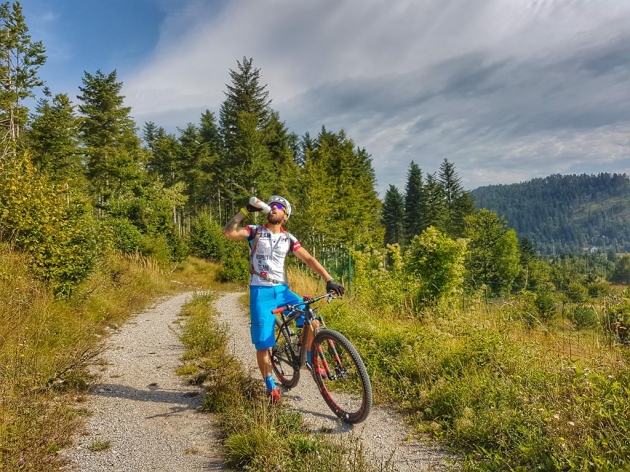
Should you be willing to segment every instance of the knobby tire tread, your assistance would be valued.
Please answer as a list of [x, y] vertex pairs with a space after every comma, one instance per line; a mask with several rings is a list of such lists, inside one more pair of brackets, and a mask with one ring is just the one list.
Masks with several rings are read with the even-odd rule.
[[311, 348], [313, 353], [315, 353], [315, 346], [323, 343], [326, 339], [331, 339], [337, 344], [343, 347], [351, 358], [353, 363], [357, 370], [361, 381], [363, 392], [362, 406], [358, 411], [352, 412], [347, 412], [339, 408], [339, 406], [332, 397], [337, 394], [331, 394], [322, 380], [313, 370], [312, 374], [323, 398], [334, 413], [343, 421], [350, 424], [356, 424], [365, 420], [369, 415], [371, 409], [373, 397], [369, 375], [360, 355], [356, 349], [348, 339], [339, 332], [325, 328], [319, 331], [315, 336]]

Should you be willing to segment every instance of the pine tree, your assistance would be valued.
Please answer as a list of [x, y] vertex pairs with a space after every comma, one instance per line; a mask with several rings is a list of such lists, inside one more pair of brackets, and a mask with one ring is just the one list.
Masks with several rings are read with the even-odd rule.
[[443, 209], [444, 211], [444, 229], [450, 237], [461, 237], [464, 230], [464, 217], [474, 212], [474, 201], [470, 193], [464, 190], [459, 177], [455, 171], [455, 167], [445, 158], [441, 165], [437, 179], [442, 188], [444, 203]]
[[51, 95], [48, 89], [44, 89], [45, 98], [40, 99], [36, 107], [36, 113], [32, 116], [30, 128], [26, 134], [26, 145], [31, 149], [33, 162], [41, 171], [46, 173], [56, 181], [72, 179], [77, 180], [83, 173], [78, 147], [78, 120], [75, 114], [74, 106], [71, 102], [67, 94], [58, 94], [50, 101]]
[[152, 122], [147, 122], [143, 131], [143, 138], [148, 147], [150, 154], [147, 161], [147, 169], [152, 173], [160, 177], [166, 186], [170, 186], [184, 179], [179, 165], [178, 158], [180, 154], [180, 144], [174, 134], [167, 134], [163, 127], [158, 127]]
[[232, 213], [235, 205], [239, 205], [254, 192], [265, 197], [274, 189], [277, 175], [274, 169], [266, 133], [272, 114], [266, 85], [260, 85], [260, 69], [253, 68], [253, 59], [244, 58], [242, 62], [237, 61], [238, 71], [230, 70], [231, 84], [227, 85], [226, 99], [222, 104], [219, 115], [219, 132], [223, 145], [216, 168], [217, 176], [215, 181], [219, 192], [219, 197], [224, 203], [226, 215]]
[[3, 146], [2, 155], [12, 151], [21, 131], [26, 124], [28, 115], [28, 108], [22, 104], [24, 100], [34, 96], [33, 88], [43, 86], [43, 82], [37, 75], [39, 67], [46, 63], [45, 49], [41, 41], [33, 42], [29, 34], [21, 6], [19, 2], [10, 3], [6, 2], [0, 5], [0, 140]]
[[385, 244], [402, 244], [404, 236], [403, 220], [404, 218], [404, 198], [396, 186], [390, 185], [385, 195], [381, 221], [385, 229]]
[[407, 181], [405, 191], [405, 212], [403, 222], [405, 237], [405, 242], [409, 242], [414, 236], [420, 234], [425, 228], [423, 210], [425, 198], [425, 191], [422, 178], [422, 172], [419, 166], [412, 161], [410, 164], [407, 176]]
[[434, 174], [428, 174], [424, 186], [424, 200], [420, 203], [421, 213], [420, 217], [421, 219], [420, 232], [432, 226], [442, 232], [446, 233], [446, 224], [448, 216], [446, 208], [446, 201], [443, 188], [437, 180]]
[[139, 176], [141, 157], [140, 141], [136, 134], [136, 126], [130, 115], [131, 108], [123, 106], [124, 96], [120, 95], [122, 83], [117, 81], [116, 70], [105, 76], [99, 69], [94, 76], [86, 71], [82, 80], [84, 85], [78, 89], [82, 92], [77, 98], [82, 102], [79, 107], [81, 114], [80, 134], [85, 146], [85, 156], [87, 163], [87, 174], [102, 204], [114, 193]]

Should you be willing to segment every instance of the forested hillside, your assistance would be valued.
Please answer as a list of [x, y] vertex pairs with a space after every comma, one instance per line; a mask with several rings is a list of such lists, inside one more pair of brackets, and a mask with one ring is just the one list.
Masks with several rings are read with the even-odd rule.
[[485, 208], [495, 212], [506, 219], [510, 227], [514, 228], [521, 238], [528, 238], [537, 250], [545, 254], [577, 253], [586, 248], [597, 247], [599, 251], [630, 252], [630, 181], [625, 174], [601, 173], [597, 175], [553, 175], [517, 184], [484, 186], [471, 191], [476, 201], [477, 208]]

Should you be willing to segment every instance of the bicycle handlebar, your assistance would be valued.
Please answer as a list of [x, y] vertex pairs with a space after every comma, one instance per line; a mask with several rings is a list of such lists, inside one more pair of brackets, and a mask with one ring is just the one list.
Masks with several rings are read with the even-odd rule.
[[307, 306], [312, 304], [324, 298], [328, 298], [329, 303], [332, 299], [336, 298], [333, 291], [331, 291], [322, 295], [305, 300], [302, 302], [292, 305], [288, 305], [276, 308], [277, 309], [272, 310], [272, 314], [277, 314], [281, 313], [285, 311], [293, 311], [297, 309], [297, 307], [302, 306], [302, 305]]

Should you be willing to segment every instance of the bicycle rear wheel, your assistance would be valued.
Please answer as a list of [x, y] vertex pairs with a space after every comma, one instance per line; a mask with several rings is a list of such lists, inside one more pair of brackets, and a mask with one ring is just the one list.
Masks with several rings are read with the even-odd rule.
[[298, 334], [292, 332], [287, 325], [283, 326], [281, 322], [276, 317], [274, 334], [277, 345], [272, 348], [271, 357], [273, 370], [281, 384], [285, 387], [291, 388], [298, 384], [300, 374], [299, 363]]
[[353, 424], [362, 422], [368, 417], [372, 404], [372, 392], [370, 380], [364, 364], [360, 356], [352, 344], [341, 334], [333, 330], [323, 329], [316, 334], [312, 345], [313, 361], [313, 367], [312, 374], [324, 399], [333, 412], [345, 422]]

